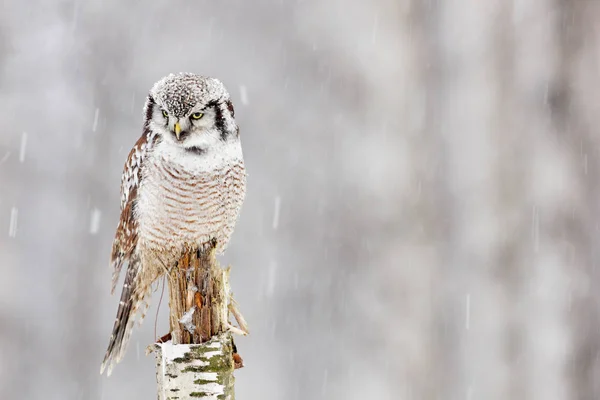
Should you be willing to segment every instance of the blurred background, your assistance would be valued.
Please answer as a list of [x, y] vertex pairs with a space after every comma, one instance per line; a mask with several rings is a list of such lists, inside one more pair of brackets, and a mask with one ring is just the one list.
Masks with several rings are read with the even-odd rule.
[[600, 74], [600, 1], [523, 0], [225, 1], [0, 0], [0, 399], [155, 399], [154, 357], [144, 355], [145, 347], [168, 330], [166, 295], [156, 318], [160, 286], [143, 326], [135, 330], [127, 355], [109, 379], [98, 372], [108, 342], [119, 297], [109, 295], [109, 252], [119, 215], [119, 181], [127, 153], [141, 134], [143, 100], [154, 81], [171, 72], [188, 71], [221, 78], [232, 93], [249, 173], [247, 201], [223, 263], [232, 263], [232, 286], [252, 333], [236, 342], [247, 367], [237, 371], [237, 399], [528, 399], [600, 399], [600, 209]]

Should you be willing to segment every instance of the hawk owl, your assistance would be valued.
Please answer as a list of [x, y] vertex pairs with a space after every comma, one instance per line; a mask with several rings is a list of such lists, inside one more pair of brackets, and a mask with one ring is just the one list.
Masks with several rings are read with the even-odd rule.
[[217, 253], [224, 252], [232, 233], [245, 195], [246, 175], [238, 127], [234, 118], [234, 109], [228, 92], [219, 80], [188, 73], [165, 76], [152, 87], [145, 103], [143, 133], [130, 152], [124, 167], [121, 182], [121, 214], [112, 248], [111, 262], [113, 269], [111, 294], [113, 293], [123, 264], [127, 264], [127, 270], [110, 342], [100, 372], [106, 368], [109, 376], [114, 365], [122, 359], [128, 343], [136, 314], [140, 311], [139, 321], [143, 320], [151, 286], [171, 266], [175, 264], [185, 250], [203, 248], [216, 244]]

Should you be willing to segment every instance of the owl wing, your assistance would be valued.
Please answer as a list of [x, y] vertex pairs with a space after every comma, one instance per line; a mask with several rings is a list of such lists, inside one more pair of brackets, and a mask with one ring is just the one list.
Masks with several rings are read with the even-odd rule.
[[113, 270], [111, 289], [111, 294], [114, 292], [123, 264], [128, 261], [137, 243], [137, 232], [138, 224], [134, 212], [141, 176], [142, 167], [147, 154], [156, 145], [156, 136], [149, 131], [145, 131], [133, 147], [130, 152], [124, 167], [121, 182], [121, 213], [112, 248], [111, 263]]
[[141, 268], [140, 260], [134, 253], [137, 245], [138, 235], [138, 223], [135, 212], [139, 187], [141, 182], [143, 165], [149, 153], [157, 143], [157, 137], [147, 129], [130, 151], [123, 171], [121, 183], [121, 215], [112, 248], [111, 262], [113, 270], [111, 293], [114, 292], [123, 264], [127, 261], [128, 267], [124, 282], [116, 318], [106, 354], [101, 366], [101, 374], [106, 367], [110, 376], [113, 367], [123, 356], [129, 340], [135, 316], [139, 307], [147, 293], [140, 291], [138, 287], [138, 279]]

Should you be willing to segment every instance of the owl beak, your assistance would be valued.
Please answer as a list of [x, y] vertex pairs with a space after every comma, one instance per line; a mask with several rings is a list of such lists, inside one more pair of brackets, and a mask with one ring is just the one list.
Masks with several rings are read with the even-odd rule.
[[174, 129], [177, 140], [181, 139], [180, 138], [181, 128], [179, 123], [175, 123]]

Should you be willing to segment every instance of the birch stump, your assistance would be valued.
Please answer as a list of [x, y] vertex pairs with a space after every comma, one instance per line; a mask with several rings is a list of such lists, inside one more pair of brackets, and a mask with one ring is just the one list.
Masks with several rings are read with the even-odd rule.
[[245, 323], [237, 311], [237, 307], [232, 307], [229, 283], [229, 269], [222, 269], [216, 259], [214, 247], [206, 251], [190, 251], [183, 255], [177, 264], [170, 272], [168, 278], [169, 289], [170, 323], [170, 339], [154, 345], [156, 357], [158, 392], [158, 400], [198, 398], [226, 400], [235, 400], [233, 370], [242, 366], [241, 359], [237, 356], [231, 330], [238, 330], [229, 324], [229, 310], [232, 308], [240, 326], [245, 330]]

